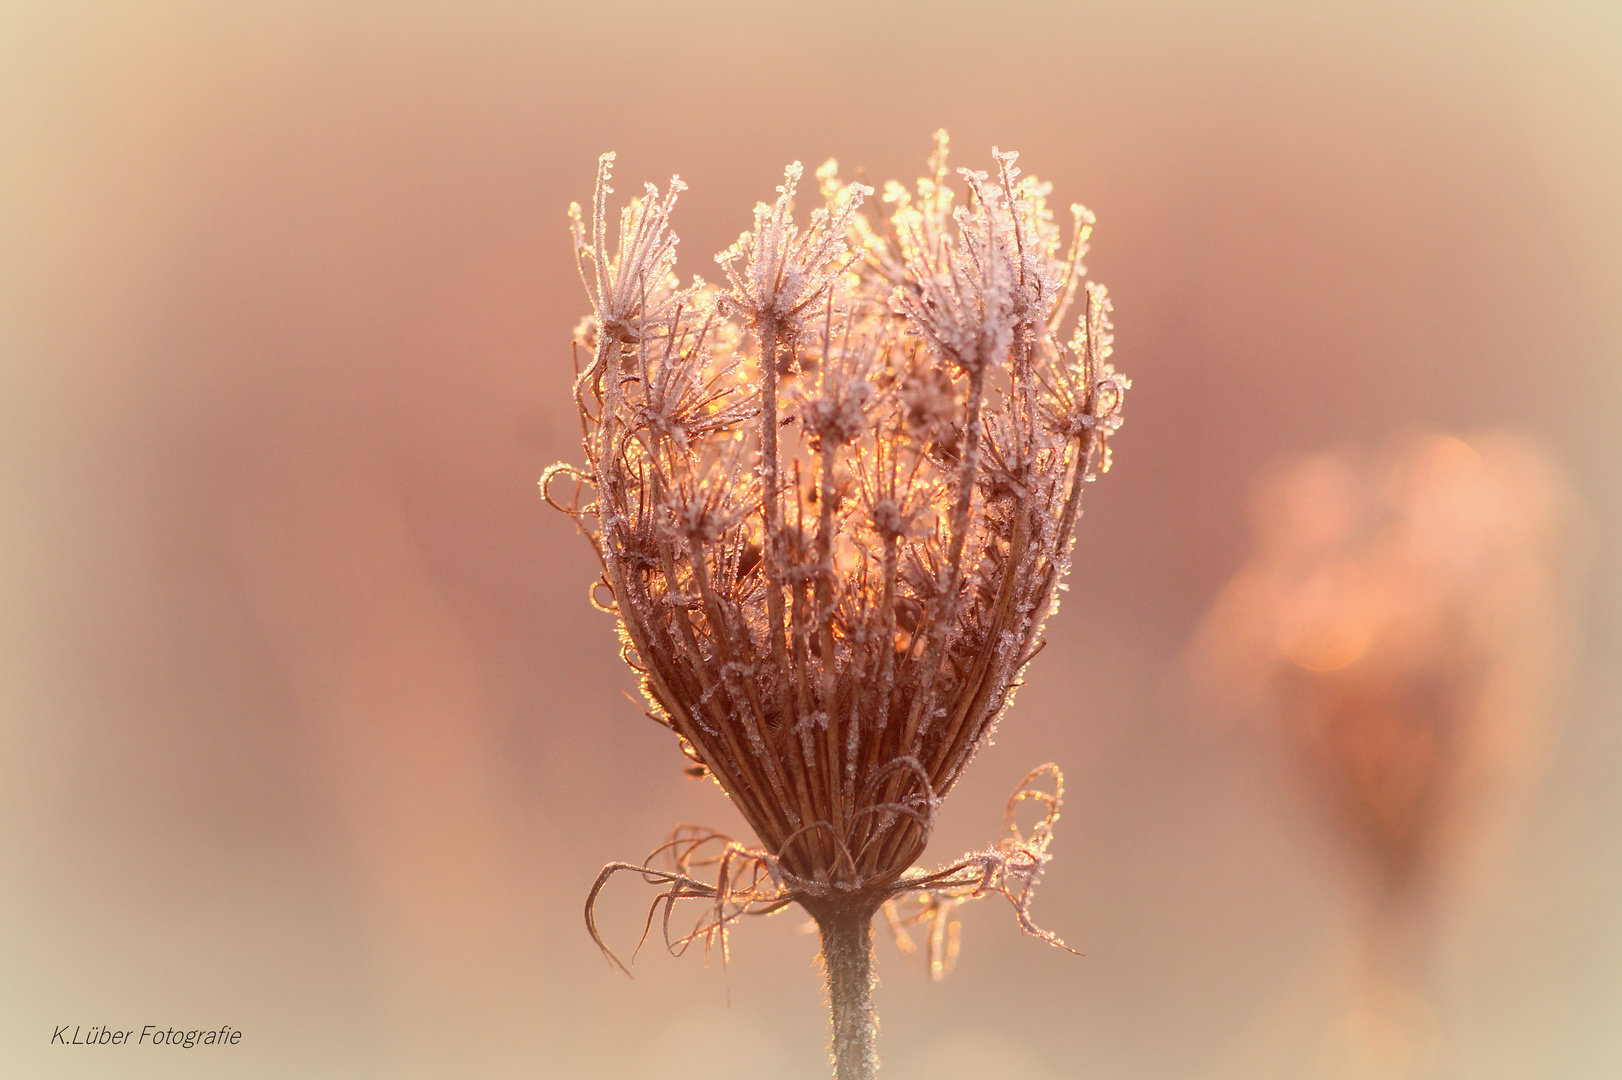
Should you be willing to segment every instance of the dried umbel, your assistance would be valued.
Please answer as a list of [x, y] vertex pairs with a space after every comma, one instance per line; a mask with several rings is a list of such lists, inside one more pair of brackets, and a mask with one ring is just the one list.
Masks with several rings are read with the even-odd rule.
[[[818, 207], [795, 222], [802, 167], [791, 164], [773, 202], [756, 206], [753, 228], [719, 256], [724, 285], [677, 280], [670, 216], [681, 181], [631, 201], [609, 229], [609, 154], [602, 159], [590, 217], [573, 207], [575, 251], [593, 310], [577, 334], [586, 358], [575, 385], [586, 463], [549, 470], [542, 491], [578, 521], [603, 562], [594, 600], [617, 615], [624, 659], [639, 672], [652, 717], [673, 730], [696, 771], [714, 776], [759, 837], [757, 849], [702, 831], [678, 831], [664, 850], [671, 868], [610, 866], [642, 870], [663, 884], [667, 943], [720, 940], [739, 916], [800, 903], [821, 926], [840, 1078], [873, 1073], [869, 923], [877, 911], [931, 921], [934, 968], [943, 968], [948, 913], [964, 897], [998, 891], [1013, 900], [1024, 926], [1061, 797], [1028, 779], [1013, 800], [1038, 799], [1048, 812], [1030, 836], [1013, 824], [998, 846], [929, 874], [911, 868], [927, 844], [938, 807], [1010, 703], [1064, 580], [1084, 483], [1105, 469], [1128, 382], [1113, 370], [1107, 293], [1082, 277], [1091, 215], [1078, 205], [1067, 241], [1045, 202], [1049, 187], [1019, 173], [1014, 154], [995, 153], [992, 173], [959, 170], [963, 193], [949, 186], [944, 132], [916, 190], [888, 184], [881, 213], [866, 214], [872, 189], [839, 181], [833, 161], [818, 169]], [[714, 905], [692, 934], [671, 937], [671, 906], [686, 896]], [[1062, 332], [1073, 306], [1081, 309], [1068, 338]]]
[[1272, 717], [1306, 785], [1359, 865], [1377, 909], [1409, 904], [1481, 826], [1485, 801], [1502, 796], [1537, 758], [1553, 674], [1568, 637], [1564, 607], [1570, 510], [1568, 490], [1542, 453], [1526, 440], [1496, 433], [1469, 440], [1433, 435], [1412, 436], [1389, 455], [1324, 454], [1303, 460], [1274, 476], [1258, 493], [1255, 556], [1225, 589], [1205, 623], [1201, 653], [1207, 671]]

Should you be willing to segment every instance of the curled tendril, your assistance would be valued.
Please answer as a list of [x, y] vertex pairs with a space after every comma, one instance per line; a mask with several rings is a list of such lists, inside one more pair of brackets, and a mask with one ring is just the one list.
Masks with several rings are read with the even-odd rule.
[[[593, 582], [588, 591], [588, 598], [591, 604], [596, 610], [610, 614], [618, 614], [618, 606], [614, 596], [611, 583], [601, 577]], [[597, 594], [599, 589], [605, 590], [608, 597], [607, 602], [600, 601]]]
[[[666, 950], [678, 957], [700, 941], [707, 956], [718, 945], [724, 965], [729, 955], [729, 933], [746, 916], [771, 914], [797, 902], [824, 894], [829, 886], [794, 878], [769, 851], [749, 847], [716, 830], [684, 823], [641, 864], [618, 862], [603, 867], [584, 905], [587, 930], [608, 961], [629, 976], [631, 972], [601, 937], [594, 910], [602, 890], [617, 873], [639, 873], [647, 883], [666, 887], [653, 899], [636, 952], [641, 950], [659, 917]], [[992, 847], [967, 855], [930, 873], [914, 867], [886, 888], [880, 908], [901, 952], [918, 951], [906, 927], [927, 926], [926, 952], [931, 978], [939, 981], [949, 972], [958, 952], [961, 932], [955, 912], [966, 902], [991, 894], [1002, 895], [1013, 906], [1022, 931], [1075, 954], [1058, 936], [1037, 926], [1029, 916], [1033, 894], [1046, 866], [1063, 796], [1063, 774], [1050, 762], [1030, 771], [1010, 797], [1004, 813], [1003, 834]], [[678, 902], [696, 898], [707, 905], [692, 927], [684, 933], [671, 929]], [[1044, 814], [1025, 836], [1016, 821], [1017, 808], [1028, 799], [1044, 807]], [[805, 825], [801, 833], [833, 828], [826, 822]], [[1036, 785], [1042, 777], [1052, 778], [1052, 792]], [[906, 761], [896, 761], [896, 769], [911, 768]], [[713, 881], [697, 875], [710, 871]], [[652, 865], [662, 857], [667, 867]], [[900, 814], [911, 808], [892, 806]]]
[[[544, 470], [539, 481], [539, 486], [543, 499], [554, 508], [577, 520], [583, 515], [592, 512], [593, 505], [580, 506], [579, 498], [584, 489], [591, 481], [590, 476], [578, 468], [568, 463], [559, 462]], [[573, 498], [566, 504], [555, 499], [550, 489], [552, 481], [561, 475], [574, 479], [576, 485]]]

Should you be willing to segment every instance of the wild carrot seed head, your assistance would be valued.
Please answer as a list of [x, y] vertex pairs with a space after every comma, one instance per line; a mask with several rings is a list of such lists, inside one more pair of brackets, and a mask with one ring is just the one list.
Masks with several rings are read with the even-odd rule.
[[[1112, 369], [1108, 294], [1082, 278], [1091, 215], [1077, 206], [1068, 244], [1047, 205], [1048, 187], [1018, 172], [1015, 155], [994, 152], [993, 172], [960, 171], [964, 195], [950, 187], [942, 132], [927, 176], [911, 190], [887, 184], [882, 214], [861, 212], [871, 188], [841, 182], [832, 161], [817, 172], [823, 204], [794, 224], [802, 167], [791, 164], [773, 202], [756, 206], [753, 228], [719, 256], [726, 285], [678, 287], [670, 218], [681, 184], [647, 192], [624, 209], [612, 254], [607, 233], [610, 154], [601, 163], [589, 226], [573, 208], [576, 253], [593, 311], [580, 336], [591, 355], [576, 384], [586, 465], [565, 471], [595, 490], [595, 502], [572, 509], [600, 555], [629, 662], [639, 671], [650, 708], [732, 797], [787, 880], [812, 888], [890, 892], [925, 846], [935, 810], [1011, 700], [1066, 574], [1083, 484], [1105, 469], [1128, 381]], [[1078, 294], [1085, 298], [1072, 336], [1061, 331]]]

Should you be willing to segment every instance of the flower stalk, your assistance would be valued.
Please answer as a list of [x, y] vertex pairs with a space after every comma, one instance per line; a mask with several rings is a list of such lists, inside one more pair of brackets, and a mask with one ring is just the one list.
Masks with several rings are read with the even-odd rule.
[[835, 1080], [873, 1080], [879, 1065], [876, 1046], [878, 1027], [872, 996], [877, 981], [873, 969], [873, 943], [872, 920], [878, 908], [870, 898], [851, 898], [845, 902], [813, 903], [807, 907], [817, 924], [820, 936], [820, 961], [824, 972], [830, 1016], [830, 1044]]

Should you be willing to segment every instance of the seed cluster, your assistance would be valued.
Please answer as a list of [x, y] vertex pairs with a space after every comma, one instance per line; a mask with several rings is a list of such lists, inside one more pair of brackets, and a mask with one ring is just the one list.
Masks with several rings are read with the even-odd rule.
[[[679, 282], [670, 219], [682, 182], [646, 191], [621, 210], [611, 249], [608, 204], [611, 155], [602, 157], [590, 217], [572, 207], [576, 257], [593, 309], [576, 334], [585, 359], [574, 388], [583, 428], [584, 466], [553, 466], [541, 483], [548, 499], [575, 516], [603, 563], [593, 598], [617, 615], [625, 660], [639, 672], [652, 715], [675, 732], [695, 768], [712, 774], [743, 813], [790, 891], [891, 894], [926, 845], [937, 807], [1011, 701], [1067, 573], [1083, 484], [1109, 467], [1108, 437], [1119, 427], [1126, 380], [1111, 367], [1110, 301], [1081, 266], [1093, 217], [1077, 205], [1068, 242], [1045, 201], [1050, 187], [1020, 174], [1014, 153], [995, 153], [992, 172], [959, 171], [962, 195], [948, 186], [947, 141], [939, 132], [928, 174], [912, 189], [890, 182], [874, 214], [871, 187], [839, 181], [833, 161], [817, 171], [821, 199], [802, 226], [792, 216], [803, 170], [791, 164], [773, 202], [756, 206], [753, 227], [718, 257], [725, 283]], [[1062, 335], [1069, 311], [1080, 306], [1073, 333]]]

